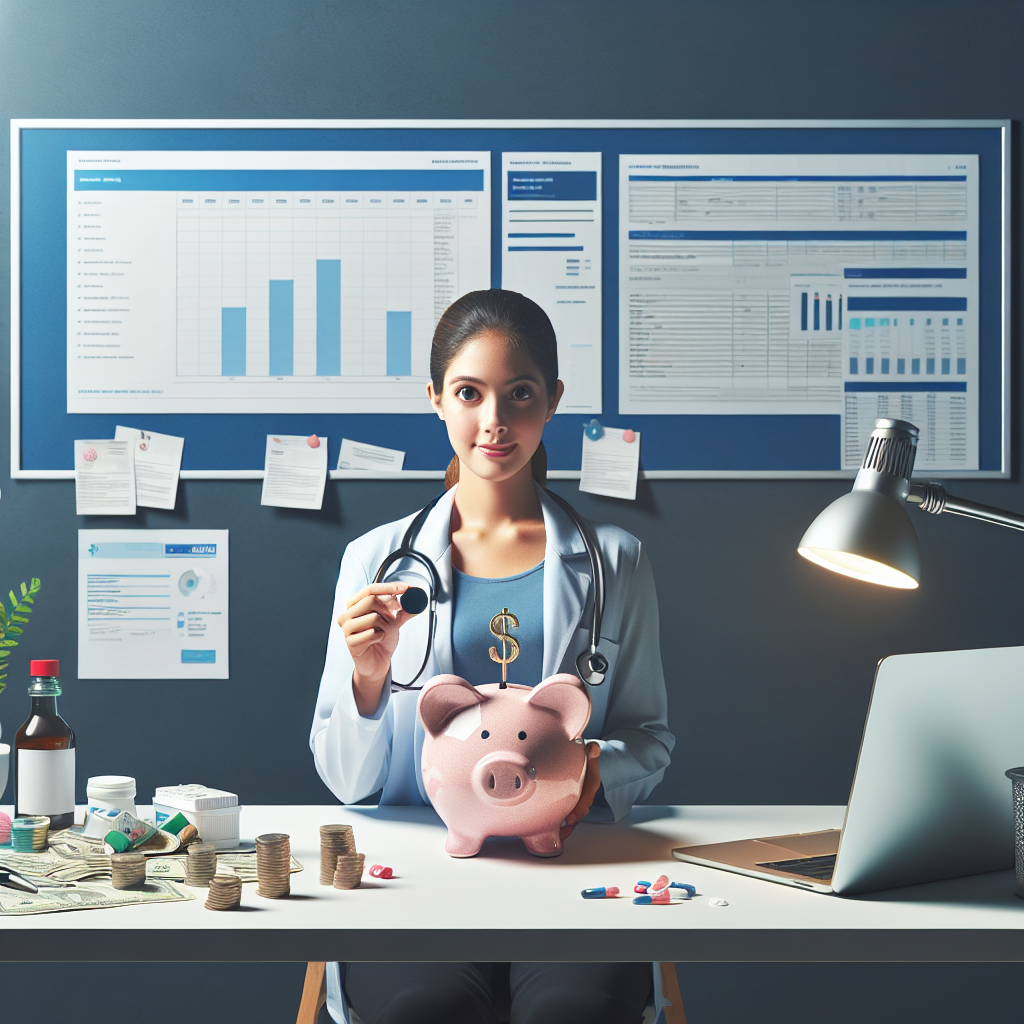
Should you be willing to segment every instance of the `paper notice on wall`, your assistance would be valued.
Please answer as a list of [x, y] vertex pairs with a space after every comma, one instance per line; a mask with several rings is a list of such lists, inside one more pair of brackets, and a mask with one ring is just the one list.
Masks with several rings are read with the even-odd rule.
[[228, 679], [229, 621], [228, 531], [220, 530], [80, 530], [78, 552], [78, 676], [82, 679]]
[[580, 491], [631, 500], [635, 500], [639, 465], [640, 443], [640, 432], [610, 428], [604, 428], [602, 436], [595, 441], [584, 433], [583, 442]]
[[369, 470], [391, 472], [401, 472], [404, 463], [405, 452], [380, 446], [372, 445], [343, 438], [337, 464], [338, 470]]
[[280, 507], [321, 510], [327, 473], [327, 439], [294, 435], [267, 435], [264, 478], [261, 504]]
[[134, 454], [136, 504], [140, 506], [174, 510], [184, 442], [184, 438], [136, 429], [118, 425], [115, 431], [115, 439], [131, 442]]
[[74, 455], [76, 490], [76, 514], [81, 515], [134, 515], [136, 511], [136, 495], [133, 447], [127, 440], [74, 440]]

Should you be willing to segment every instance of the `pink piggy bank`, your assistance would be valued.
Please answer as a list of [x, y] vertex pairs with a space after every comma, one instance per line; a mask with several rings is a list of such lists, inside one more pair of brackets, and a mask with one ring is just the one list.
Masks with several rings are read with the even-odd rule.
[[453, 858], [477, 855], [487, 836], [519, 836], [531, 854], [543, 857], [556, 857], [563, 851], [559, 833], [563, 820], [579, 799], [586, 767], [586, 750], [580, 738], [591, 714], [591, 700], [580, 679], [568, 674], [554, 675], [533, 688], [511, 684], [503, 689], [496, 683], [475, 687], [459, 676], [437, 675], [423, 687], [417, 710], [426, 731], [421, 758], [423, 782], [432, 804], [449, 829], [445, 849]]

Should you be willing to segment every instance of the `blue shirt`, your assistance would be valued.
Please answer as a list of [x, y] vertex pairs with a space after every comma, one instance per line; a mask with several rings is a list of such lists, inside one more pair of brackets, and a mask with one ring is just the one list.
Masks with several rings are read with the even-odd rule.
[[501, 664], [490, 659], [489, 648], [494, 646], [499, 655], [511, 648], [490, 631], [491, 619], [505, 608], [518, 619], [519, 626], [510, 628], [507, 633], [520, 645], [519, 656], [508, 664], [507, 682], [531, 686], [537, 685], [542, 679], [544, 645], [543, 592], [544, 566], [542, 562], [526, 572], [506, 578], [483, 578], [466, 575], [453, 567], [452, 655], [454, 673], [477, 685], [502, 682]]

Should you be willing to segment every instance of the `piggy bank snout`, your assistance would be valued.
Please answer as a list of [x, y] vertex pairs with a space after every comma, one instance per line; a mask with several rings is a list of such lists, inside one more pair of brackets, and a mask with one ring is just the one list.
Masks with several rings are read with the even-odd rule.
[[479, 761], [473, 771], [474, 790], [487, 801], [508, 805], [520, 803], [529, 798], [536, 788], [536, 769], [527, 757], [517, 753], [509, 751], [493, 753]]

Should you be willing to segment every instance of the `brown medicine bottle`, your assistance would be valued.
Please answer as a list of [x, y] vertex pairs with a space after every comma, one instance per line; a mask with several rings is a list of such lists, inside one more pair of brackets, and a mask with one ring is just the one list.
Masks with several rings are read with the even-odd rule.
[[17, 732], [15, 740], [15, 816], [44, 815], [49, 817], [51, 830], [67, 828], [74, 824], [75, 798], [75, 734], [57, 711], [57, 699], [62, 692], [59, 682], [59, 662], [55, 660], [32, 660], [30, 667], [32, 681], [28, 689], [32, 704], [30, 716]]

